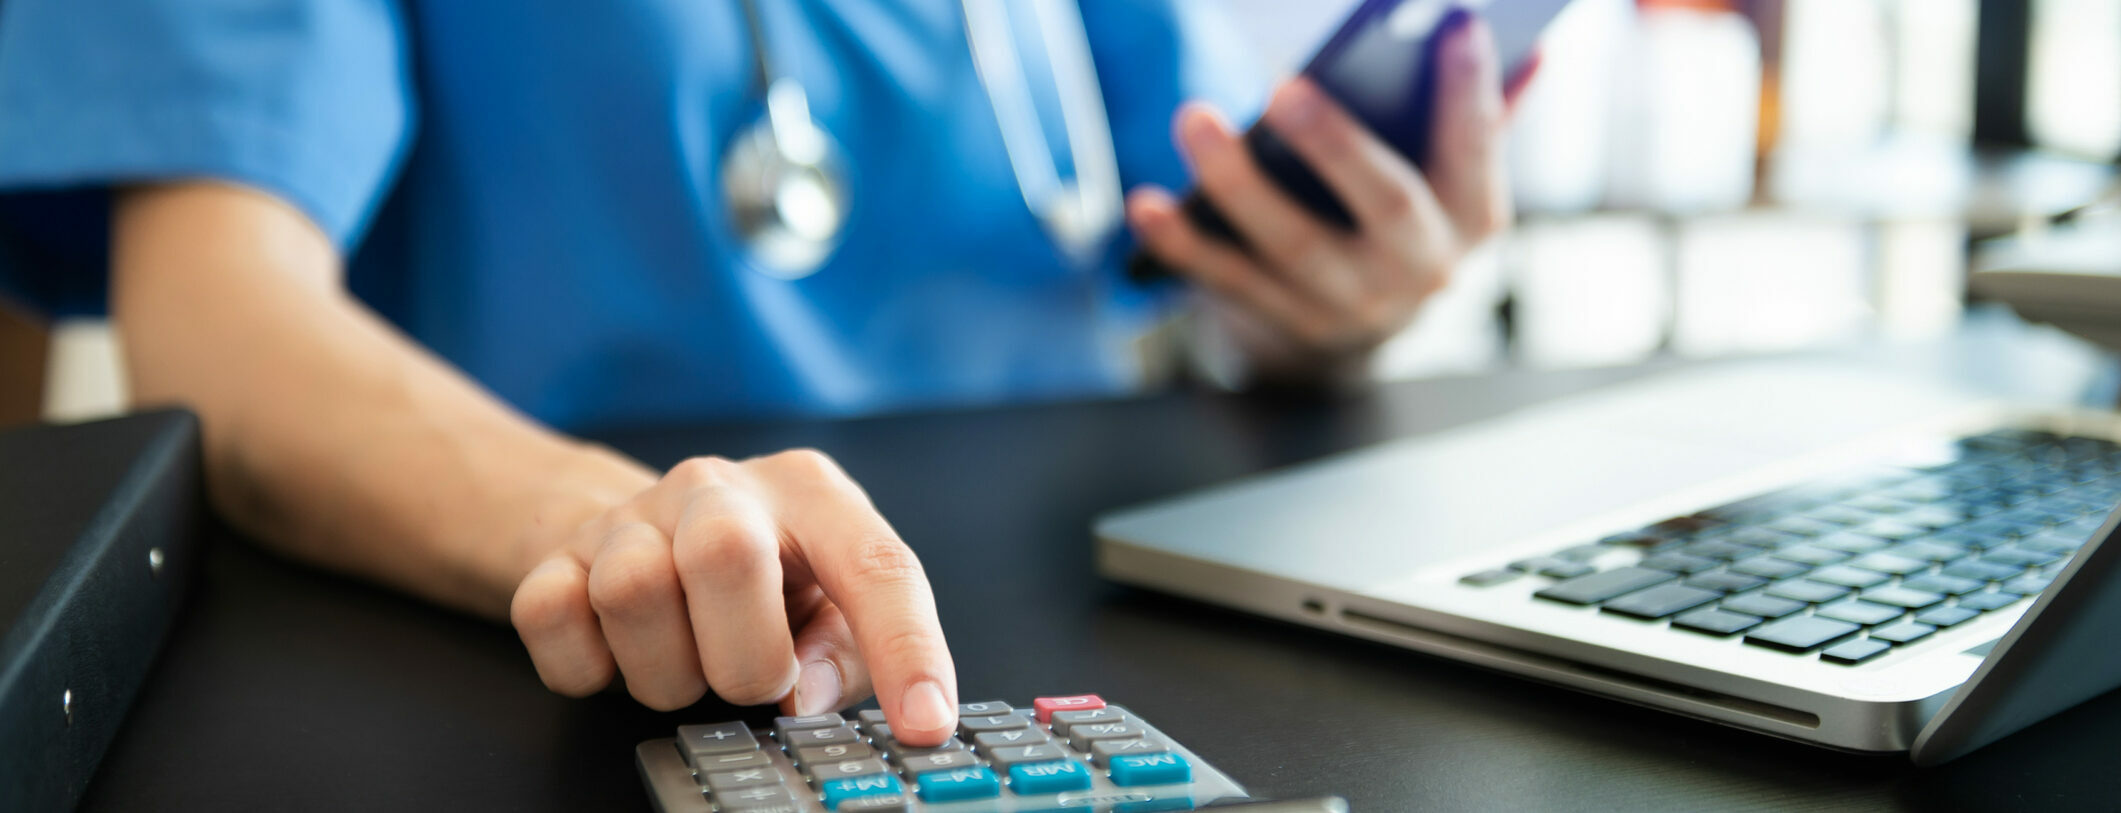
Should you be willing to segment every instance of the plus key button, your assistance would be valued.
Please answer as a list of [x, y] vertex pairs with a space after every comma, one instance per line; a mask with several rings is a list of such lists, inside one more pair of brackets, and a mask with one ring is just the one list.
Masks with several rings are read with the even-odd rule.
[[1040, 723], [1050, 723], [1052, 714], [1059, 711], [1075, 711], [1103, 709], [1107, 704], [1097, 695], [1081, 695], [1079, 696], [1045, 697], [1035, 699], [1033, 703], [1037, 719]]

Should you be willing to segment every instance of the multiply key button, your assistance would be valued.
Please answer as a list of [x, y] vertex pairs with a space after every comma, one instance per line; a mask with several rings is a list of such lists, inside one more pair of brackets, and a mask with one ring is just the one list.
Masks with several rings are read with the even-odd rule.
[[782, 781], [782, 776], [775, 768], [765, 767], [723, 772], [708, 773], [706, 779], [706, 784], [710, 790], [718, 795], [728, 792], [763, 785], [779, 785]]
[[996, 701], [982, 701], [984, 702], [966, 703], [959, 704], [959, 712], [961, 717], [983, 717], [1009, 714], [1013, 712], [1014, 708], [1006, 702]]
[[812, 778], [820, 782], [852, 777], [889, 773], [889, 769], [877, 758], [867, 758], [836, 762], [814, 763], [804, 766], [804, 771]]
[[1050, 719], [1051, 727], [1056, 735], [1067, 736], [1073, 726], [1080, 724], [1097, 724], [1127, 722], [1127, 716], [1117, 708], [1103, 708], [1094, 710], [1056, 712]]
[[1041, 730], [1029, 728], [1015, 730], [986, 732], [973, 736], [973, 744], [980, 752], [989, 752], [997, 748], [1041, 744], [1049, 741], [1049, 737]]
[[1005, 770], [1012, 765], [1024, 763], [1043, 762], [1063, 759], [1070, 755], [1059, 744], [1044, 744], [995, 748], [988, 752], [988, 757], [991, 762]]
[[1081, 763], [1073, 760], [1017, 764], [1007, 768], [1012, 790], [1018, 795], [1033, 795], [1055, 793], [1089, 789], [1092, 785], [1092, 778], [1088, 768]]
[[859, 743], [860, 736], [849, 726], [841, 725], [835, 727], [794, 730], [783, 733], [782, 738], [783, 744], [791, 748], [821, 745]]
[[1030, 724], [1026, 718], [1012, 713], [1004, 713], [996, 715], [981, 717], [962, 717], [959, 722], [960, 731], [965, 735], [969, 736], [984, 732], [999, 731], [1025, 728]]
[[1191, 780], [1190, 764], [1178, 754], [1168, 752], [1159, 754], [1115, 756], [1109, 762], [1109, 775], [1114, 784], [1123, 787], [1185, 783]]
[[918, 794], [922, 800], [929, 802], [942, 802], [990, 798], [1000, 795], [1000, 780], [989, 768], [981, 766], [921, 774], [916, 781]]
[[935, 771], [960, 769], [979, 765], [978, 761], [969, 751], [957, 750], [910, 756], [897, 761], [908, 778]]
[[723, 753], [695, 753], [690, 755], [691, 766], [698, 775], [704, 776], [710, 773], [750, 768], [768, 767], [773, 764], [764, 752], [754, 751]]
[[706, 725], [686, 725], [678, 727], [678, 737], [683, 748], [690, 754], [722, 753], [758, 750], [758, 744], [749, 730], [741, 721]]
[[1101, 698], [1095, 695], [1044, 697], [1034, 699], [1033, 705], [1039, 723], [1049, 723], [1052, 715], [1056, 712], [1074, 710], [1091, 710], [1104, 708], [1106, 704]]
[[1145, 738], [1122, 740], [1104, 740], [1093, 742], [1090, 750], [1093, 762], [1100, 766], [1108, 766], [1111, 758], [1117, 756], [1154, 754], [1167, 752], [1170, 748], [1163, 741], [1153, 738]]
[[850, 799], [868, 796], [880, 796], [903, 794], [904, 788], [897, 778], [888, 774], [870, 775], [824, 781], [818, 786], [826, 810], [841, 810]]
[[817, 746], [805, 746], [792, 749], [791, 755], [796, 763], [803, 765], [861, 759], [875, 756], [875, 750], [868, 745], [860, 743], [848, 743]]
[[1090, 743], [1098, 740], [1135, 738], [1143, 736], [1145, 732], [1141, 727], [1130, 723], [1107, 723], [1089, 724], [1085, 723], [1072, 726], [1068, 735], [1071, 747], [1079, 751], [1088, 750]]

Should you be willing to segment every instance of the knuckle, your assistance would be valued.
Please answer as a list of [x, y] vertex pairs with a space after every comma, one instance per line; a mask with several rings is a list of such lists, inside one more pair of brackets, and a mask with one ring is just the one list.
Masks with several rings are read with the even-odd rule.
[[702, 456], [685, 459], [666, 472], [666, 479], [672, 480], [690, 489], [695, 489], [728, 484], [736, 481], [739, 466], [736, 462], [717, 456]]
[[802, 476], [818, 479], [835, 480], [842, 479], [846, 476], [835, 460], [825, 453], [814, 448], [794, 448], [777, 453], [768, 458], [773, 464]]
[[778, 700], [785, 690], [784, 676], [751, 670], [738, 673], [710, 675], [709, 682], [718, 697], [734, 705], [757, 705]]
[[687, 707], [697, 702], [705, 695], [706, 687], [704, 681], [694, 680], [678, 685], [660, 685], [654, 681], [628, 681], [628, 692], [641, 704], [657, 711], [673, 711]]
[[945, 643], [939, 634], [925, 629], [904, 629], [889, 634], [877, 642], [878, 652], [868, 653], [871, 660], [898, 663], [920, 663], [931, 654], [942, 649]]
[[661, 564], [649, 555], [626, 553], [613, 556], [597, 565], [590, 573], [589, 596], [591, 605], [600, 616], [623, 618], [636, 617], [656, 610], [660, 602], [673, 591], [672, 577], [667, 568], [667, 559]]
[[851, 565], [868, 580], [898, 583], [924, 581], [924, 569], [913, 551], [901, 541], [887, 537], [876, 537], [857, 542], [851, 552]]
[[562, 673], [546, 674], [541, 671], [541, 680], [550, 691], [571, 698], [586, 697], [607, 688], [615, 676], [615, 668], [608, 663], [579, 663]]
[[677, 551], [677, 566], [683, 575], [723, 577], [753, 573], [765, 567], [776, 554], [774, 542], [767, 533], [742, 517], [722, 513], [693, 520], [682, 532], [682, 543]]
[[521, 584], [511, 600], [510, 613], [510, 624], [527, 638], [566, 627], [578, 600], [566, 586], [554, 584], [547, 580], [533, 580]]
[[1414, 195], [1404, 184], [1394, 183], [1382, 187], [1372, 196], [1371, 205], [1375, 217], [1380, 221], [1394, 223], [1403, 222], [1413, 217], [1416, 208]]

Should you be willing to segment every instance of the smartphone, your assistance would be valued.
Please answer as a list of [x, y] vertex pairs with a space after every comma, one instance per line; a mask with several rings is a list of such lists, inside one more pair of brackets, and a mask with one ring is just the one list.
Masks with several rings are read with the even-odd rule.
[[[1493, 33], [1506, 82], [1522, 71], [1545, 27], [1571, 0], [1363, 0], [1300, 72], [1418, 167], [1425, 161], [1430, 141], [1436, 43], [1471, 12], [1486, 18]], [[1242, 139], [1265, 173], [1296, 201], [1328, 223], [1352, 230], [1352, 218], [1339, 200], [1285, 143], [1264, 127], [1254, 123]], [[1215, 208], [1195, 190], [1184, 198], [1181, 211], [1206, 235], [1242, 247], [1244, 243]], [[1170, 270], [1144, 249], [1136, 249], [1127, 266], [1128, 277], [1143, 282], [1172, 277]]]

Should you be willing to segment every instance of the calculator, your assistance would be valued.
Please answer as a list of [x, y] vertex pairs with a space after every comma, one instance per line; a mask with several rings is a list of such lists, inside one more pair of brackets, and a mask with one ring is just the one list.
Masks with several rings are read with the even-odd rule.
[[938, 746], [916, 747], [896, 742], [880, 710], [864, 710], [847, 719], [837, 714], [778, 717], [771, 728], [755, 730], [740, 722], [679, 726], [676, 737], [645, 741], [636, 748], [638, 766], [655, 807], [662, 813], [875, 813], [879, 811], [930, 811], [937, 813], [1080, 811], [1121, 813], [1179, 810], [1251, 800], [1240, 785], [1131, 711], [1092, 695], [1037, 698], [1027, 709], [996, 701], [961, 704], [957, 733]]

